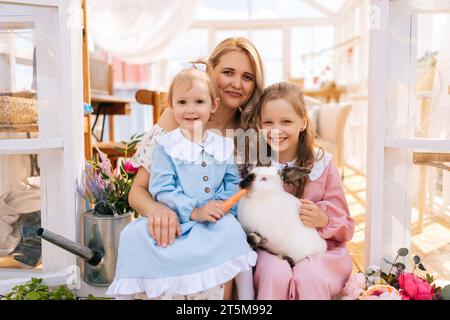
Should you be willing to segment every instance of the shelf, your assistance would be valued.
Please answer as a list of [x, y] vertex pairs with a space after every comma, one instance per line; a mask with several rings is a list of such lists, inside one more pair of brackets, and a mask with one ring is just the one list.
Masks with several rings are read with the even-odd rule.
[[36, 124], [33, 124], [29, 125], [0, 125], [0, 133], [17, 133], [38, 132], [39, 130], [38, 125]]
[[46, 150], [59, 149], [63, 149], [64, 145], [63, 139], [54, 138], [48, 139], [37, 138], [35, 139], [10, 139], [0, 140], [0, 154], [35, 154], [41, 151]]
[[[57, 0], [34, 0], [33, 3], [33, 5], [43, 6], [47, 6], [56, 7], [58, 6]], [[14, 4], [29, 4], [32, 2], [29, 0], [3, 0], [3, 2]]]
[[391, 139], [386, 139], [384, 144], [385, 148], [407, 148], [420, 150], [441, 151], [446, 151], [450, 150], [450, 140], [446, 139], [439, 139], [417, 138], [389, 138]]

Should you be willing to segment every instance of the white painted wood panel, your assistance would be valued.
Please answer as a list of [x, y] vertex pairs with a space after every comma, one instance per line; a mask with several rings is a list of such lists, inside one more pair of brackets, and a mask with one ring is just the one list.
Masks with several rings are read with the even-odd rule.
[[[5, 155], [28, 154], [38, 154], [41, 173], [41, 226], [72, 240], [79, 241], [79, 227], [80, 208], [75, 189], [76, 181], [80, 176], [84, 157], [83, 134], [82, 63], [82, 42], [81, 23], [71, 23], [81, 20], [80, 10], [72, 10], [73, 6], [81, 8], [81, 0], [62, 0], [60, 1], [22, 1], [20, 6], [7, 5], [3, 5], [1, 19], [8, 19], [9, 23], [17, 18], [17, 24], [27, 21], [36, 27], [37, 84], [39, 119], [39, 137], [31, 139], [20, 139], [0, 140], [0, 154]], [[78, 263], [75, 256], [43, 240], [42, 245], [42, 270], [18, 270], [0, 269], [0, 293], [4, 293], [17, 284], [28, 281], [31, 276], [40, 276], [49, 285], [57, 285], [66, 283], [68, 272]], [[17, 14], [21, 9], [25, 15], [18, 18]], [[4, 8], [10, 9], [10, 17]], [[1, 6], [6, 1], [0, 1]]]
[[0, 154], [33, 154], [38, 153], [42, 151], [53, 149], [62, 149], [64, 146], [64, 142], [62, 138], [36, 138], [32, 139], [10, 139], [0, 140]]

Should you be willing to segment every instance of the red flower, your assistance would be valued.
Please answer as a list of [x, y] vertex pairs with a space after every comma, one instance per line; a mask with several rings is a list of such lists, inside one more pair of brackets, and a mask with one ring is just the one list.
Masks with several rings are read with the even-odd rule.
[[399, 285], [401, 289], [402, 299], [405, 300], [432, 300], [433, 298], [434, 291], [431, 285], [427, 282], [421, 278], [417, 276], [412, 273], [404, 273], [399, 276]]
[[124, 170], [128, 173], [135, 174], [137, 173], [139, 168], [135, 168], [132, 164], [131, 161], [127, 161], [124, 166]]

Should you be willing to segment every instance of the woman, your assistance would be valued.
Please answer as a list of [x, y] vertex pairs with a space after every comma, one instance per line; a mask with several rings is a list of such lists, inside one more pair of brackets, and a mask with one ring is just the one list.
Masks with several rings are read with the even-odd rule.
[[[213, 68], [212, 77], [216, 84], [219, 92], [220, 104], [214, 115], [207, 124], [207, 128], [220, 130], [224, 136], [227, 129], [238, 129], [241, 125], [241, 119], [252, 105], [256, 104], [264, 88], [264, 78], [262, 62], [259, 53], [250, 41], [244, 38], [228, 38], [221, 42], [213, 51], [208, 60]], [[155, 137], [176, 129], [178, 125], [171, 110], [166, 109], [157, 123], [144, 138], [142, 143], [132, 160], [133, 165], [139, 168], [129, 195], [130, 205], [140, 214], [147, 217], [149, 233], [161, 247], [165, 247], [173, 243], [176, 236], [180, 236], [180, 225], [176, 213], [164, 205], [153, 200], [148, 190], [148, 185], [150, 173], [152, 150], [154, 145]], [[230, 297], [231, 285], [228, 285], [225, 290], [225, 299]]]

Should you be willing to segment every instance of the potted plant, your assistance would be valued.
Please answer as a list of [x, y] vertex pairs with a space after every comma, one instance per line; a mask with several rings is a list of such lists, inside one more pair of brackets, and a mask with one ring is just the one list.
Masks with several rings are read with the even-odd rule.
[[[128, 195], [137, 171], [131, 164], [129, 160], [125, 162], [119, 162], [114, 170], [110, 161], [105, 154], [98, 150], [98, 154], [94, 160], [86, 160], [81, 180], [77, 185], [77, 191], [86, 204], [86, 209], [83, 215], [83, 245], [103, 253], [103, 258], [101, 263], [97, 265], [84, 264], [84, 281], [89, 284], [100, 286], [108, 286], [114, 278], [117, 255], [117, 250], [120, 238], [120, 234], [124, 227], [133, 220], [134, 210], [129, 206]], [[123, 152], [126, 159], [135, 149], [142, 135], [132, 135], [130, 142], [124, 142], [125, 148], [119, 150]]]
[[[114, 170], [110, 161], [104, 153], [97, 149], [98, 154], [94, 160], [86, 160], [82, 176], [81, 183], [77, 185], [77, 191], [82, 198], [86, 201], [86, 205], [94, 216], [115, 216], [127, 214], [133, 211], [128, 202], [128, 195], [135, 176], [138, 169], [133, 167], [131, 161], [119, 162], [117, 166]], [[123, 142], [126, 148], [116, 148], [124, 153], [125, 159], [134, 151], [142, 135], [133, 135], [130, 142]]]

